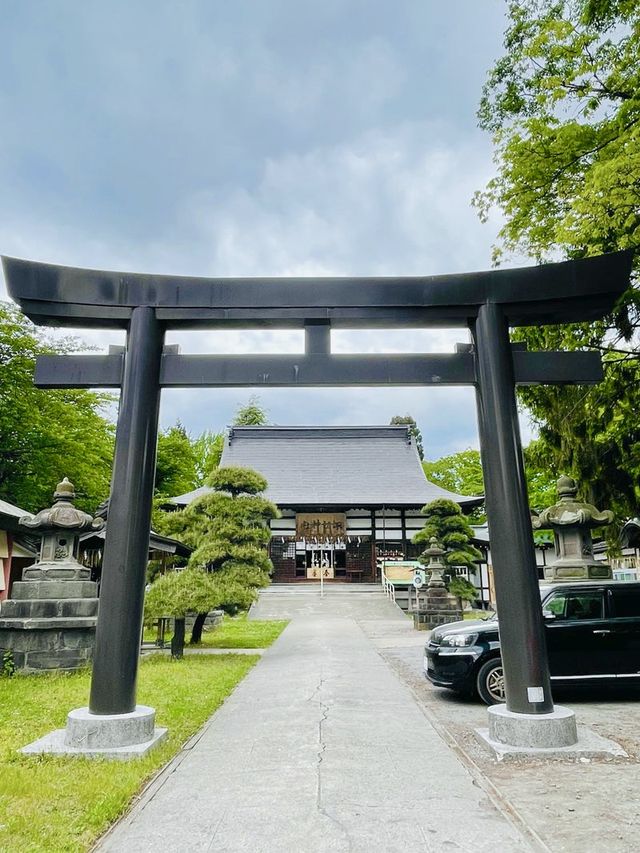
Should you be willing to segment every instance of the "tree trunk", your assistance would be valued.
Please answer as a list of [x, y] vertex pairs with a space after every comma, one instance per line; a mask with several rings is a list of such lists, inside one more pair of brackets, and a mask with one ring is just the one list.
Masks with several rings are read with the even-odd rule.
[[201, 642], [204, 625], [208, 613], [198, 613], [193, 624], [190, 642], [190, 646]]
[[180, 618], [175, 618], [174, 623], [174, 633], [171, 642], [171, 657], [177, 659], [181, 659], [183, 656], [185, 640], [185, 617]]

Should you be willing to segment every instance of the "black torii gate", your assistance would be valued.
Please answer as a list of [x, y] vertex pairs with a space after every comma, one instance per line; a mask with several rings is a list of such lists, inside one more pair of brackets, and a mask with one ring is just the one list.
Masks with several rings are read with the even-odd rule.
[[[124, 351], [101, 356], [39, 356], [34, 381], [40, 387], [122, 387], [89, 710], [100, 716], [134, 711], [154, 475], [160, 393], [161, 387], [405, 385], [474, 385], [477, 391], [478, 417], [508, 710], [517, 713], [547, 714], [553, 709], [515, 398], [515, 384], [595, 383], [603, 377], [600, 356], [594, 352], [528, 352], [509, 344], [509, 326], [590, 321], [606, 315], [629, 285], [632, 252], [619, 253], [536, 267], [430, 277], [370, 278], [199, 278], [134, 274], [63, 267], [10, 258], [2, 258], [9, 292], [29, 318], [39, 325], [126, 328], [127, 342]], [[422, 355], [333, 355], [330, 351], [330, 328], [423, 327], [470, 327], [474, 344], [458, 346], [456, 354]], [[203, 328], [305, 328], [306, 354], [237, 356], [181, 355], [163, 345], [165, 330]]]

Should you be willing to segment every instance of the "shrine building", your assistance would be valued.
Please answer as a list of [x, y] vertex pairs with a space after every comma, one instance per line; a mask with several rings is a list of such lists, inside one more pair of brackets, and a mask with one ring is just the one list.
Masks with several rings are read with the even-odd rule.
[[[420, 511], [424, 505], [438, 498], [446, 498], [457, 502], [465, 512], [482, 503], [483, 498], [458, 495], [429, 482], [425, 477], [415, 443], [406, 424], [364, 427], [301, 427], [255, 426], [231, 428], [220, 465], [252, 468], [263, 475], [269, 484], [264, 496], [278, 506], [282, 517], [271, 522], [270, 556], [274, 566], [273, 582], [292, 582], [319, 579], [321, 571], [325, 580], [371, 582], [379, 579], [378, 561], [414, 559], [424, 549], [410, 541], [423, 526], [425, 518]], [[203, 487], [171, 499], [173, 505], [182, 508], [209, 489]]]

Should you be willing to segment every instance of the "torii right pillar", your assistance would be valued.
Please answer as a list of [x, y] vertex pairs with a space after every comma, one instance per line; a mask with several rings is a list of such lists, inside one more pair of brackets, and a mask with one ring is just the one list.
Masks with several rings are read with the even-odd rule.
[[517, 411], [512, 351], [507, 320], [500, 305], [489, 302], [480, 306], [473, 333], [476, 353], [478, 418], [497, 610], [499, 618], [501, 650], [505, 682], [506, 704], [489, 708], [489, 741], [514, 747], [533, 748], [556, 748], [577, 744], [577, 730], [574, 712], [553, 704], [541, 606], [535, 555]]

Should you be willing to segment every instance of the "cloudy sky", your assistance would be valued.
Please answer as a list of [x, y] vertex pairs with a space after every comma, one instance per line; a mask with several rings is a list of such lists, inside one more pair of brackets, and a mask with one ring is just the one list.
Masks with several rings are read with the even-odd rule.
[[[339, 275], [432, 274], [488, 268], [498, 222], [481, 225], [470, 205], [470, 197], [492, 175], [491, 141], [476, 128], [475, 112], [485, 74], [500, 52], [504, 18], [503, 0], [397, 1], [367, 0], [180, 0], [40, 0], [37, 4], [0, 0], [3, 37], [0, 53], [0, 253], [63, 264], [134, 271], [202, 275]], [[394, 414], [412, 413], [421, 426], [429, 459], [477, 444], [475, 406], [471, 389], [262, 389], [259, 396], [274, 424], [386, 424]], [[249, 390], [164, 391], [161, 418], [165, 428], [179, 417], [192, 433], [225, 427]], [[170, 333], [184, 352], [293, 352], [302, 350], [301, 332]], [[439, 331], [334, 333], [333, 346], [337, 352], [450, 351], [462, 332]], [[94, 345], [122, 342], [120, 334], [106, 333], [85, 338]]]

